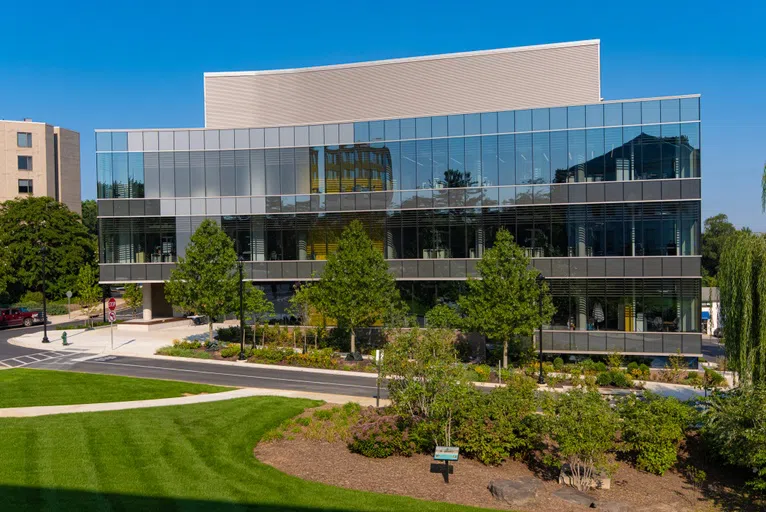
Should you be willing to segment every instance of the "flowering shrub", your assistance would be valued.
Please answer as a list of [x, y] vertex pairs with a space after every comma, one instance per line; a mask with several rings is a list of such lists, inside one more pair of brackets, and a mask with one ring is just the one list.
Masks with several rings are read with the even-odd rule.
[[268, 347], [257, 349], [251, 351], [248, 361], [256, 363], [275, 364], [282, 364], [296, 366], [329, 369], [336, 369], [342, 366], [341, 360], [333, 358], [333, 351], [330, 349], [323, 349], [310, 351], [305, 354], [300, 353], [288, 348], [273, 348]]
[[409, 437], [409, 421], [401, 416], [370, 407], [363, 411], [358, 422], [350, 428], [351, 440], [348, 445], [350, 451], [372, 458], [384, 458], [395, 455], [411, 456], [416, 450], [416, 445]]

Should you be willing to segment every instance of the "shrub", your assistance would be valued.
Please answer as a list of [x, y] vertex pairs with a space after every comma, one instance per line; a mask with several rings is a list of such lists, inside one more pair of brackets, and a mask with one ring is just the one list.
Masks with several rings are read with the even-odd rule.
[[710, 368], [705, 368], [702, 380], [702, 386], [706, 389], [715, 389], [724, 388], [728, 386], [728, 384], [724, 376], [718, 372]]
[[599, 374], [596, 379], [596, 383], [600, 386], [612, 386], [625, 388], [628, 387], [632, 387], [632, 381], [631, 377], [621, 370], [613, 369]]
[[632, 375], [633, 375], [637, 372], [639, 372], [639, 366], [637, 362], [633, 361], [627, 365], [627, 371]]
[[231, 343], [226, 346], [220, 349], [220, 355], [225, 358], [233, 357], [239, 355], [240, 351], [240, 344]]
[[617, 408], [619, 414], [623, 421], [621, 432], [623, 450], [635, 456], [636, 468], [652, 473], [661, 475], [676, 463], [679, 444], [693, 420], [694, 412], [692, 408], [672, 397], [662, 397], [647, 391], [642, 398], [632, 394], [619, 402]]
[[200, 341], [175, 340], [173, 342], [173, 347], [181, 349], [187, 349], [192, 350], [199, 349], [202, 345]]
[[620, 352], [615, 351], [610, 353], [607, 357], [607, 366], [611, 369], [618, 369], [622, 366], [623, 358]]
[[350, 428], [351, 440], [348, 445], [350, 451], [372, 458], [385, 458], [395, 454], [409, 456], [414, 453], [415, 446], [409, 439], [409, 434], [406, 421], [403, 417], [370, 407], [362, 412], [358, 422]]
[[471, 369], [476, 373], [478, 382], [487, 382], [490, 380], [491, 372], [492, 370], [490, 366], [483, 364], [478, 365], [474, 365]]
[[554, 370], [558, 371], [562, 370], [564, 366], [564, 362], [562, 358], [560, 357], [556, 357], [553, 362], [553, 366]]
[[569, 464], [574, 486], [583, 491], [588, 489], [597, 473], [606, 468], [606, 453], [614, 447], [614, 441], [618, 426], [618, 417], [607, 402], [596, 392], [586, 392], [573, 389], [554, 398], [552, 413], [547, 419], [551, 436], [558, 446], [558, 454], [561, 460]]
[[641, 377], [641, 378], [645, 379], [649, 378], [651, 373], [648, 365], [642, 363], [642, 364], [639, 365], [639, 369]]
[[603, 372], [607, 371], [607, 367], [605, 363], [601, 362], [598, 362], [594, 364], [594, 367], [595, 371], [599, 372]]
[[693, 371], [689, 372], [683, 380], [683, 383], [692, 386], [697, 387], [701, 387], [703, 381], [702, 377], [699, 372]]
[[[217, 329], [216, 333], [216, 337], [218, 341], [227, 342], [235, 342], [239, 343], [241, 335], [241, 330], [239, 326], [233, 326], [229, 327], [222, 327]], [[249, 340], [252, 335], [252, 329], [245, 329]]]
[[598, 374], [596, 378], [596, 381], [599, 386], [610, 386], [612, 383], [612, 379], [611, 372], [604, 372], [599, 374]]
[[509, 456], [516, 452], [532, 450], [537, 438], [533, 417], [536, 410], [535, 394], [536, 384], [534, 380], [520, 376], [514, 376], [506, 386], [493, 389], [490, 393], [474, 393], [455, 430], [454, 437], [455, 444], [461, 448], [467, 456], [473, 457], [485, 464], [492, 465], [500, 464]]
[[43, 296], [42, 292], [36, 291], [28, 291], [23, 294], [19, 300], [20, 303], [39, 303], [41, 304], [43, 300]]
[[702, 417], [702, 433], [707, 445], [722, 461], [731, 465], [743, 467], [753, 472], [753, 479], [748, 482], [749, 486], [760, 493], [766, 492], [766, 385], [737, 388], [725, 394], [715, 394], [707, 400], [708, 408]]
[[156, 352], [156, 354], [161, 355], [205, 359], [211, 359], [211, 354], [207, 352], [173, 346], [165, 346], [159, 348]]

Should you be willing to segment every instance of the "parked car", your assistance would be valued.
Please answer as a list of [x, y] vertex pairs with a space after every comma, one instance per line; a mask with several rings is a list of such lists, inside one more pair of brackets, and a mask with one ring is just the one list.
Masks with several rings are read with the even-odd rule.
[[719, 327], [715, 329], [713, 333], [713, 336], [717, 338], [721, 338], [723, 333], [722, 334], [722, 329]]
[[36, 311], [25, 311], [19, 308], [6, 308], [4, 309], [0, 309], [0, 326], [5, 327], [18, 326], [22, 325], [28, 327], [42, 322], [42, 316], [40, 312]]

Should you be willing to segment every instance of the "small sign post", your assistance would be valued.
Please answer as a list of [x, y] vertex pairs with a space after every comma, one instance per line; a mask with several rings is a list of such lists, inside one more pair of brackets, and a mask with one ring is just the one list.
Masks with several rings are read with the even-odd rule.
[[68, 318], [71, 319], [71, 305], [70, 301], [73, 294], [72, 291], [67, 291], [66, 293], [68, 304]]
[[110, 330], [111, 346], [111, 350], [114, 350], [113, 325], [116, 319], [116, 314], [115, 312], [111, 306], [111, 301], [114, 299], [111, 299], [110, 302], [109, 307], [110, 305], [110, 310], [108, 314], [108, 319], [110, 323]]
[[445, 470], [444, 474], [445, 482], [449, 484], [449, 476], [451, 467], [449, 463], [458, 461], [459, 455], [459, 448], [457, 447], [436, 446], [434, 456], [434, 460], [439, 461], [445, 461]]
[[377, 391], [376, 394], [376, 408], [380, 407], [379, 402], [380, 404], [380, 386], [382, 375], [383, 349], [377, 349], [375, 352], [375, 360], [378, 367]]

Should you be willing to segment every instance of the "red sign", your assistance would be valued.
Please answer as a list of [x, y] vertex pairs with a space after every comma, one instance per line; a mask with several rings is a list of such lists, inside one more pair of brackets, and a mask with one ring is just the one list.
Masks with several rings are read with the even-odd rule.
[[110, 311], [108, 315], [108, 318], [109, 322], [113, 322], [112, 323], [116, 321], [116, 314], [114, 311]]
[[108, 301], [107, 305], [110, 310], [114, 311], [116, 308], [116, 301], [114, 298], [110, 298]]

